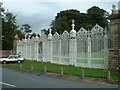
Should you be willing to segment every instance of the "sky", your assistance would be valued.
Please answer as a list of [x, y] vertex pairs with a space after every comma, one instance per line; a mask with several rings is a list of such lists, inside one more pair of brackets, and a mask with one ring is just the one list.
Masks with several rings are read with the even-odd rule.
[[118, 7], [118, 0], [109, 0], [109, 2], [104, 0], [104, 2], [99, 0], [100, 1], [96, 0], [97, 1], [93, 0], [92, 1], [90, 0], [83, 1], [73, 0], [68, 0], [70, 1], [66, 0], [67, 1], [63, 0], [59, 0], [61, 1], [55, 0], [57, 1], [49, 0], [33, 0], [35, 1], [29, 0], [8, 0], [10, 1], [5, 0], [1, 2], [3, 2], [3, 6], [7, 11], [7, 9], [15, 15], [16, 15], [17, 23], [19, 25], [28, 24], [30, 25], [33, 32], [36, 33], [40, 33], [41, 29], [47, 29], [49, 28], [52, 21], [53, 19], [54, 21], [55, 17], [57, 14], [58, 13], [63, 10], [73, 9], [77, 9], [78, 10], [82, 13], [86, 13], [87, 9], [91, 8], [92, 6], [96, 6], [100, 7], [100, 8], [105, 10], [110, 13], [111, 13], [112, 6], [113, 4], [117, 6], [115, 7]]

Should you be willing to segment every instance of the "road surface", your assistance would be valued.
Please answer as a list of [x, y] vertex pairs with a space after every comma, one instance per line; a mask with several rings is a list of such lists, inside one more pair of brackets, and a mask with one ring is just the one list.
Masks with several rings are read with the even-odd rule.
[[18, 71], [7, 69], [3, 68], [2, 71], [2, 81], [0, 81], [0, 84], [2, 84], [2, 88], [116, 88], [118, 87], [114, 85], [110, 85], [96, 84], [90, 83], [78, 82], [67, 80], [65, 80], [57, 78], [50, 76], [40, 75], [40, 76], [27, 73], [25, 73]]

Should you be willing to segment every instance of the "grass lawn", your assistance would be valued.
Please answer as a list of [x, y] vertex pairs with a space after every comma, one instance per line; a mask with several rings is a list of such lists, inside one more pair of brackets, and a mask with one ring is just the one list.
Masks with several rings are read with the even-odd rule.
[[[100, 50], [96, 52], [91, 52], [91, 58], [103, 58], [108, 56], [104, 56], [105, 53], [109, 53], [109, 51], [108, 50], [104, 51], [105, 50]], [[77, 57], [83, 58], [87, 58], [88, 56], [88, 52], [79, 52], [78, 54], [77, 52]]]
[[[43, 72], [44, 70], [44, 68], [45, 64], [47, 68], [47, 72], [60, 73], [60, 69], [62, 66], [64, 70], [64, 74], [72, 75], [81, 76], [81, 70], [84, 69], [84, 71], [85, 77], [89, 77], [102, 78], [107, 78], [107, 71], [105, 70], [100, 69], [96, 69], [90, 68], [92, 69], [88, 68], [84, 68], [71, 66], [61, 65], [53, 64], [49, 63], [45, 63], [34, 61], [25, 60], [22, 64], [23, 65], [23, 69], [25, 69], [30, 70], [31, 68], [31, 64], [32, 64], [34, 68], [34, 72], [35, 71]], [[114, 80], [120, 80], [120, 76], [119, 76], [116, 74], [111, 72], [111, 78]], [[13, 64], [6, 64], [6, 66], [18, 68], [20, 68], [20, 64], [16, 63], [11, 63]]]

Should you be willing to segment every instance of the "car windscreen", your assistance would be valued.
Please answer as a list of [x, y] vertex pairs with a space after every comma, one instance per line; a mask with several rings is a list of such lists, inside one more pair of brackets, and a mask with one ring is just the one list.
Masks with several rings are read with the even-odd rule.
[[21, 55], [18, 55], [18, 58], [21, 58]]

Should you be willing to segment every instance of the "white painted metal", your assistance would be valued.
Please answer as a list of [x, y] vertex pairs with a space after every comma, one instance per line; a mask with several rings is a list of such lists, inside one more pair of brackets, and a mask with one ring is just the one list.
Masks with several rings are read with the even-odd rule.
[[51, 28], [49, 33], [47, 37], [44, 33], [40, 37], [40, 39], [38, 36], [26, 39], [18, 40], [17, 43], [17, 53], [21, 52], [22, 57], [31, 60], [35, 60], [39, 61], [55, 63], [60, 64], [69, 65], [73, 65], [82, 67], [95, 68], [108, 69], [108, 36], [106, 32], [107, 30], [103, 28], [96, 24], [92, 30], [90, 32], [88, 29], [88, 31], [83, 28], [81, 28], [77, 33], [74, 29], [74, 21], [72, 21], [72, 29], [70, 33], [70, 35], [66, 30], [63, 32], [64, 33], [60, 35], [56, 32], [53, 36], [51, 33]]

